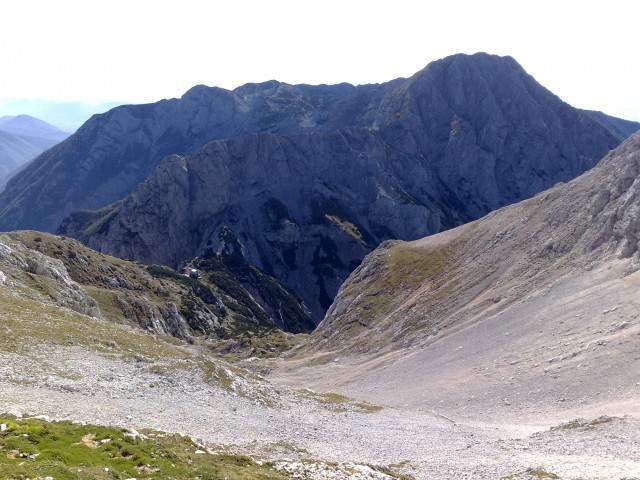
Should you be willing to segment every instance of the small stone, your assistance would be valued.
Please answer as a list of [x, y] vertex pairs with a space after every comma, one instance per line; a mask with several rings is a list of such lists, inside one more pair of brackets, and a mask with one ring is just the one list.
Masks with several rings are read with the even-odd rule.
[[7, 425], [5, 424], [0, 424], [0, 432], [3, 432], [7, 430]]

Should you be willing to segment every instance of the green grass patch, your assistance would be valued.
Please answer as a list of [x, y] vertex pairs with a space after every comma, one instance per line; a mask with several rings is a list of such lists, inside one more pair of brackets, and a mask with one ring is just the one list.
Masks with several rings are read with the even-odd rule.
[[543, 470], [537, 469], [532, 469], [524, 472], [518, 473], [503, 477], [499, 480], [507, 480], [534, 479], [538, 480], [551, 479], [559, 479], [562, 478], [553, 473], [547, 472]]
[[451, 248], [446, 248], [431, 250], [426, 250], [412, 246], [411, 244], [400, 243], [391, 247], [389, 251], [388, 262], [389, 273], [386, 281], [390, 283], [390, 286], [399, 287], [403, 285], [407, 285], [413, 288], [420, 286], [424, 281], [430, 280], [438, 284], [442, 282], [443, 278], [442, 275], [449, 260], [451, 255]]
[[115, 355], [124, 358], [132, 357], [136, 353], [155, 360], [173, 360], [182, 358], [186, 355], [184, 350], [176, 346], [158, 339], [141, 330], [84, 316], [70, 310], [22, 297], [6, 296], [0, 295], [0, 310], [2, 314], [2, 326], [10, 330], [12, 335], [0, 335], [0, 350], [14, 353], [27, 352], [36, 345], [69, 345], [71, 340], [73, 344], [95, 351]]
[[329, 221], [348, 234], [360, 245], [372, 248], [373, 247], [363, 240], [363, 236], [361, 232], [356, 225], [346, 220], [344, 220], [334, 215], [325, 214], [325, 218]]
[[124, 429], [92, 425], [80, 425], [67, 422], [48, 422], [38, 419], [19, 419], [9, 415], [0, 415], [0, 423], [5, 424], [7, 429], [0, 433], [0, 478], [9, 479], [42, 478], [49, 475], [57, 480], [122, 479], [132, 478], [199, 479], [218, 479], [277, 480], [289, 478], [286, 473], [274, 471], [269, 464], [261, 465], [244, 456], [223, 454], [195, 453], [201, 448], [187, 437], [146, 430], [141, 436], [131, 436]]
[[455, 288], [457, 282], [448, 276], [447, 272], [455, 260], [456, 245], [450, 245], [435, 249], [427, 249], [416, 247], [412, 243], [398, 242], [388, 248], [385, 256], [381, 260], [380, 268], [377, 274], [369, 277], [364, 282], [356, 282], [346, 285], [345, 293], [353, 295], [361, 295], [354, 318], [359, 320], [351, 323], [350, 327], [355, 333], [365, 327], [371, 319], [380, 317], [388, 314], [408, 296], [419, 288], [428, 288], [427, 292], [419, 298], [419, 303], [423, 306], [429, 307], [448, 294]]
[[321, 404], [334, 407], [333, 409], [339, 411], [355, 411], [361, 413], [374, 413], [382, 410], [383, 406], [374, 405], [367, 402], [357, 401], [343, 395], [334, 393], [322, 393], [306, 389], [300, 391], [302, 396], [317, 402]]

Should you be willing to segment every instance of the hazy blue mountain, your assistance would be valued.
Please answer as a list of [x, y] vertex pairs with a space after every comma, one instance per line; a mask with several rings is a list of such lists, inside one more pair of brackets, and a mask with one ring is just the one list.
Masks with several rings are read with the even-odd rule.
[[41, 139], [46, 139], [58, 142], [63, 140], [72, 134], [62, 130], [57, 127], [39, 119], [31, 116], [22, 114], [17, 116], [6, 116], [0, 117], [0, 130], [24, 137], [29, 137]]
[[7, 100], [0, 103], [0, 115], [10, 116], [29, 115], [40, 119], [57, 127], [66, 132], [74, 132], [86, 121], [95, 114], [103, 113], [117, 106], [122, 104], [122, 102], [109, 102], [98, 104], [88, 104], [80, 102], [58, 102], [42, 100], [17, 99], [13, 100]]
[[8, 180], [19, 171], [31, 160], [47, 149], [55, 145], [69, 136], [70, 134], [62, 131], [56, 127], [34, 117], [26, 115], [6, 116], [0, 117], [0, 192], [4, 189]]

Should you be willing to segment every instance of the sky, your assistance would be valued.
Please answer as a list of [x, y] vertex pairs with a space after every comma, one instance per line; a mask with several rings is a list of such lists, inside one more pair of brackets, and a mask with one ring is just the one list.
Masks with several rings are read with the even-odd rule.
[[289, 83], [378, 83], [414, 74], [432, 61], [457, 53], [485, 52], [512, 56], [538, 81], [571, 105], [640, 121], [640, 97], [636, 88], [640, 72], [640, 0], [579, 1], [575, 0], [459, 0], [455, 1], [403, 0], [268, 0], [184, 0], [169, 2], [162, 0], [19, 0], [0, 4], [0, 51], [3, 65], [0, 75], [0, 102], [19, 98], [98, 103], [109, 101], [143, 103], [180, 96], [192, 86], [202, 84], [232, 89], [246, 83], [275, 79]]

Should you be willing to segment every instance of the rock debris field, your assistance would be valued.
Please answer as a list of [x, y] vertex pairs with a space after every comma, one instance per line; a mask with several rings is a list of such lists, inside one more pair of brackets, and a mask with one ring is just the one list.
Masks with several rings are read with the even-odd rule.
[[[640, 479], [640, 421], [630, 416], [603, 416], [545, 427], [528, 425], [467, 423], [440, 415], [435, 411], [398, 407], [366, 408], [357, 402], [328, 402], [310, 392], [268, 382], [257, 377], [232, 374], [231, 388], [222, 388], [218, 382], [206, 382], [195, 368], [171, 369], [159, 362], [138, 357], [125, 361], [94, 353], [81, 346], [44, 345], [27, 355], [0, 353], [0, 410], [15, 413], [45, 415], [51, 418], [120, 426], [137, 429], [150, 428], [186, 434], [212, 451], [234, 451], [260, 459], [277, 460], [279, 466], [300, 478], [392, 478], [375, 467], [383, 466], [418, 479], [535, 478], [592, 479]], [[184, 347], [185, 359], [190, 355], [189, 349]], [[555, 476], [540, 477], [542, 471]]]

